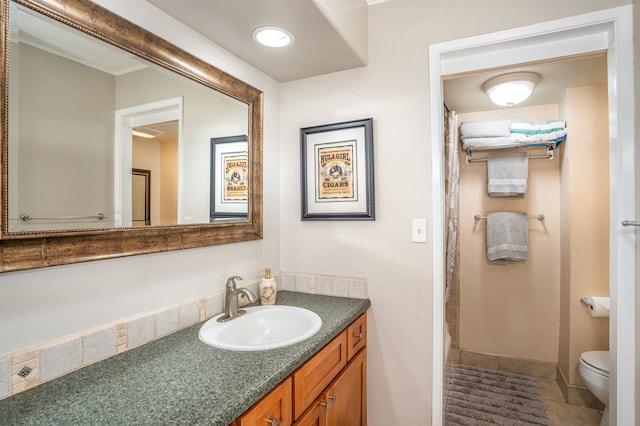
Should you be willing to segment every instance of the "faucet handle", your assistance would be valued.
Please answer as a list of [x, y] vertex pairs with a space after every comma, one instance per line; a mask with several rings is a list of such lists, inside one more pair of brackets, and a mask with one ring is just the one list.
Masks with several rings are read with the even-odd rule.
[[227, 279], [226, 286], [228, 288], [235, 289], [236, 287], [236, 280], [242, 280], [243, 278], [239, 276], [235, 275], [236, 276], [232, 276]]

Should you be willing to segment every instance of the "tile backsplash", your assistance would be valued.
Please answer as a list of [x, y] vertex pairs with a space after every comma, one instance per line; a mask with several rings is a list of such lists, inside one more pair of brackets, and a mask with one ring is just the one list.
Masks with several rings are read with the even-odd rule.
[[[0, 355], [0, 400], [112, 356], [193, 325], [219, 314], [223, 309], [224, 289], [175, 305], [140, 314], [81, 332], [7, 354]], [[282, 272], [276, 278], [278, 289], [314, 294], [358, 298], [368, 298], [367, 279], [291, 272]], [[242, 284], [257, 294], [259, 280], [250, 281], [246, 280]]]
[[295, 273], [296, 272], [281, 272], [279, 289], [314, 294], [363, 299], [368, 298], [367, 280], [362, 278], [354, 278], [324, 275]]

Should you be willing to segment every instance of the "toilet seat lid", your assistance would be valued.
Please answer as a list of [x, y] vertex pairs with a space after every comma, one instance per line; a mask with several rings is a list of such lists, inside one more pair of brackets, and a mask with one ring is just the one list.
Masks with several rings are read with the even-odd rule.
[[584, 363], [603, 374], [609, 375], [609, 369], [610, 365], [609, 360], [609, 351], [590, 351], [582, 353], [581, 359]]

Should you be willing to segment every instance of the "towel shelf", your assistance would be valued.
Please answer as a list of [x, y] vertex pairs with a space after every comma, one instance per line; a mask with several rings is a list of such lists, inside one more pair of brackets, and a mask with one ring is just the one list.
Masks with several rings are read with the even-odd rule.
[[[535, 216], [528, 216], [528, 219], [535, 219], [539, 221], [543, 221], [546, 219], [545, 218], [544, 214], [539, 214]], [[483, 216], [479, 214], [475, 214], [477, 215], [474, 215], [474, 220], [477, 222], [481, 220], [486, 220], [487, 216]]]
[[[519, 146], [510, 147], [496, 148], [497, 149], [525, 149], [538, 148], [546, 146], [546, 154], [539, 154], [529, 155], [528, 159], [554, 159], [554, 149], [558, 146], [559, 142], [554, 142], [553, 144], [541, 145]], [[485, 162], [489, 159], [487, 157], [473, 158], [472, 157], [473, 152], [481, 151], [478, 149], [466, 149], [466, 163], [468, 164], [476, 162]], [[482, 149], [482, 151], [486, 151], [489, 149]]]

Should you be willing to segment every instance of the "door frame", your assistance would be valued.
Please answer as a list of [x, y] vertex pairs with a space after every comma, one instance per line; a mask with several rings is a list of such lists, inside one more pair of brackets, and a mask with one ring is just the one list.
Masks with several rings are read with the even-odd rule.
[[439, 425], [443, 423], [444, 331], [444, 228], [444, 151], [443, 92], [442, 77], [448, 75], [581, 54], [606, 51], [608, 59], [609, 139], [610, 153], [610, 296], [611, 300], [610, 343], [611, 378], [609, 412], [611, 424], [635, 424], [635, 350], [635, 229], [622, 227], [622, 221], [635, 218], [634, 78], [633, 73], [633, 6], [629, 5], [523, 27], [430, 45], [429, 49], [430, 69], [430, 106], [432, 157], [432, 232], [434, 248], [432, 252], [433, 328], [432, 425]]
[[115, 227], [132, 227], [131, 208], [131, 183], [133, 127], [178, 120], [178, 223], [181, 223], [182, 213], [182, 165], [183, 159], [182, 146], [183, 134], [182, 136], [183, 98], [178, 97], [155, 102], [115, 110], [114, 153], [114, 211]]

